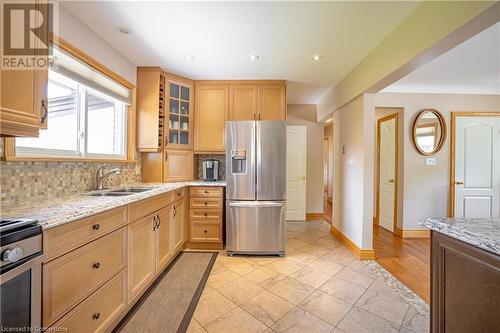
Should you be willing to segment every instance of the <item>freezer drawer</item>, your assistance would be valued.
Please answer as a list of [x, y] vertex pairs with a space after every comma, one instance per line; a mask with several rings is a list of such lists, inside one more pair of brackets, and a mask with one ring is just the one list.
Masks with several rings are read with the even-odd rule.
[[236, 253], [249, 254], [275, 254], [284, 255], [285, 247], [285, 201], [227, 201], [226, 208], [226, 249], [229, 255]]

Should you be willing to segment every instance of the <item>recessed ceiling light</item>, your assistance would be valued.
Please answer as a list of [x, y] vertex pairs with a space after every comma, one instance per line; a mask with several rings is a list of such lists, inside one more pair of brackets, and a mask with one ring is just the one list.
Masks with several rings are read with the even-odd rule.
[[258, 59], [261, 58], [257, 55], [253, 54], [254, 55], [249, 55], [249, 56], [248, 58], [252, 61], [260, 60]]
[[193, 55], [186, 55], [184, 56], [185, 60], [191, 61], [195, 60], [195, 56]]
[[319, 61], [323, 59], [323, 56], [319, 55], [315, 54], [317, 55], [314, 55], [311, 57], [313, 61]]
[[123, 34], [129, 34], [130, 32], [130, 30], [128, 28], [124, 27], [117, 27], [119, 32]]

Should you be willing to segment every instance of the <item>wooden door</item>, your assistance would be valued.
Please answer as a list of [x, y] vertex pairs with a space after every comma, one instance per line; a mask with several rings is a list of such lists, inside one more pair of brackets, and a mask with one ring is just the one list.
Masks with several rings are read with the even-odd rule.
[[151, 214], [140, 219], [128, 225], [129, 244], [128, 251], [129, 255], [128, 260], [129, 282], [129, 300], [131, 301], [142, 292], [155, 277], [155, 236], [153, 214]]
[[184, 241], [184, 221], [186, 217], [185, 212], [185, 200], [183, 199], [174, 203], [173, 208], [173, 226], [174, 250], [177, 251], [182, 249]]
[[230, 89], [230, 120], [237, 121], [252, 120], [256, 120], [258, 112], [257, 107], [258, 98], [258, 93], [257, 86], [253, 85], [231, 85], [229, 89]]
[[379, 208], [377, 214], [379, 225], [388, 230], [394, 232], [395, 221], [396, 187], [396, 142], [397, 138], [396, 133], [396, 128], [397, 124], [395, 116], [390, 116], [386, 119], [381, 119], [378, 124], [378, 134], [379, 146], [378, 150], [379, 172], [379, 183], [378, 188]]
[[281, 85], [262, 85], [258, 87], [258, 106], [259, 120], [280, 121], [286, 120], [286, 101], [285, 86]]
[[164, 182], [177, 181], [188, 181], [193, 179], [193, 151], [169, 150], [165, 150], [164, 155], [164, 162], [165, 160], [163, 171]]
[[286, 207], [286, 220], [294, 220], [305, 221], [306, 213], [306, 136], [307, 130], [306, 126], [287, 126], [287, 152], [286, 157], [287, 161], [286, 180], [287, 178], [286, 193], [287, 198]]
[[224, 141], [225, 123], [229, 118], [229, 89], [227, 85], [215, 84], [198, 84], [196, 87], [196, 96], [195, 101], [196, 105], [194, 150], [198, 152], [225, 152]]
[[[141, 151], [155, 151], [163, 147], [163, 133], [164, 123], [160, 125], [160, 119], [164, 117], [165, 103], [165, 94], [164, 79], [160, 67], [138, 67], [137, 72], [136, 104], [137, 120], [137, 148]], [[163, 122], [167, 121], [165, 118]]]
[[160, 274], [168, 264], [173, 256], [174, 252], [173, 240], [172, 233], [172, 205], [170, 205], [157, 212], [157, 224], [155, 232], [156, 261], [155, 265], [156, 269], [156, 274]]
[[500, 218], [500, 117], [493, 116], [485, 117], [457, 117], [455, 125], [455, 186], [454, 217], [475, 218]]

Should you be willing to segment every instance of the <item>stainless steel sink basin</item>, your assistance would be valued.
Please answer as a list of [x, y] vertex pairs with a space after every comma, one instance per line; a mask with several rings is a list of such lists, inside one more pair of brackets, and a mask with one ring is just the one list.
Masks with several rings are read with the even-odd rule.
[[135, 194], [132, 192], [101, 192], [99, 193], [92, 193], [88, 195], [90, 196], [125, 196]]
[[130, 187], [125, 187], [127, 188], [122, 188], [111, 191], [108, 193], [140, 193], [148, 191], [153, 190], [153, 188], [148, 188]]

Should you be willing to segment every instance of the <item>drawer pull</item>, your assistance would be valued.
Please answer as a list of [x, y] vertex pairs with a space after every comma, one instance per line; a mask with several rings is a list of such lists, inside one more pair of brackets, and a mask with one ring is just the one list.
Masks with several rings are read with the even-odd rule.
[[99, 230], [100, 228], [100, 224], [95, 224], [91, 227], [95, 230]]
[[100, 317], [100, 313], [98, 312], [99, 313], [94, 313], [92, 317], [93, 320], [98, 320]]
[[209, 232], [206, 230], [204, 230], [205, 235], [207, 233]]
[[181, 194], [181, 192], [177, 192], [177, 195], [180, 196]]
[[95, 269], [99, 269], [100, 265], [100, 264], [101, 263], [97, 262], [93, 264], [93, 268]]
[[205, 189], [204, 193], [207, 194], [210, 192], [206, 190]]
[[205, 202], [204, 201], [204, 205], [207, 205], [209, 203]]
[[207, 217], [209, 215], [206, 213], [204, 213], [204, 216]]

